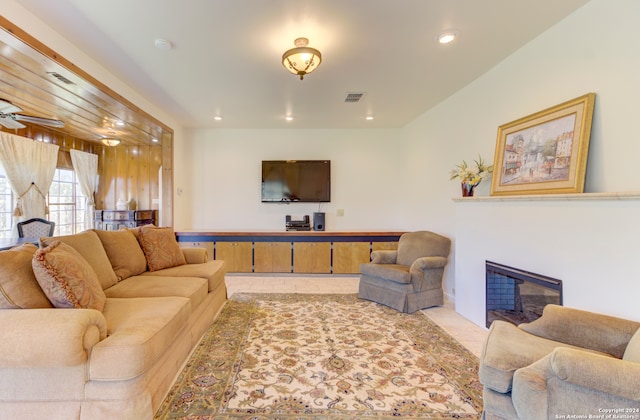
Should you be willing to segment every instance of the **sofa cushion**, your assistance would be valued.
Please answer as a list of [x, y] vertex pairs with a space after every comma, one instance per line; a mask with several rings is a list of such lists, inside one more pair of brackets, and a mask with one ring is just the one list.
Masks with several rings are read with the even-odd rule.
[[138, 241], [131, 231], [123, 229], [124, 230], [113, 231], [95, 230], [103, 246], [118, 280], [119, 281], [146, 271], [147, 267], [146, 259]]
[[96, 344], [92, 349], [89, 365], [89, 380], [125, 380], [134, 378], [146, 372], [171, 345], [182, 329], [187, 326], [191, 311], [189, 299], [181, 297], [155, 297], [153, 298], [108, 298], [103, 311], [107, 326], [107, 338]]
[[58, 308], [87, 308], [102, 311], [106, 297], [95, 272], [89, 264], [73, 247], [58, 241], [52, 241], [50, 245], [36, 251], [32, 260], [32, 267], [37, 280], [45, 294], [54, 306]]
[[32, 266], [32, 258], [38, 247], [32, 244], [25, 244], [0, 252], [0, 309], [15, 309], [52, 308], [51, 303], [42, 290], [36, 279]]
[[74, 248], [89, 263], [96, 273], [103, 289], [105, 289], [117, 283], [117, 278], [102, 244], [95, 231], [86, 231], [72, 235], [40, 238], [41, 246], [45, 247], [55, 240], [62, 242]]
[[[485, 387], [500, 393], [506, 393], [511, 391], [514, 372], [518, 369], [530, 365], [553, 351], [557, 347], [573, 348], [577, 347], [539, 337], [528, 333], [510, 323], [503, 321], [493, 321], [483, 347], [480, 362], [479, 375], [480, 381]], [[591, 353], [604, 354], [599, 352], [591, 351]]]
[[182, 277], [196, 277], [208, 280], [208, 291], [210, 292], [216, 290], [220, 284], [224, 283], [226, 271], [224, 265], [224, 261], [220, 260], [212, 260], [205, 263], [195, 264], [188, 264], [156, 271], [143, 273], [142, 276], [159, 276]]
[[629, 361], [636, 362], [640, 363], [640, 329], [638, 329], [629, 342], [626, 348], [623, 356], [623, 360]]
[[407, 284], [411, 283], [411, 275], [409, 271], [409, 266], [396, 264], [380, 264], [366, 263], [360, 265], [360, 269], [361, 273], [374, 277], [383, 278], [386, 280], [390, 280], [395, 282]]
[[186, 264], [185, 258], [177, 242], [174, 232], [172, 228], [145, 227], [139, 230], [138, 239], [146, 258], [149, 271], [155, 271], [163, 269]]
[[173, 296], [184, 297], [190, 299], [192, 311], [196, 309], [205, 299], [208, 292], [206, 279], [194, 277], [180, 277], [150, 276], [132, 276], [105, 290], [105, 294], [109, 298], [155, 297], [168, 297]]

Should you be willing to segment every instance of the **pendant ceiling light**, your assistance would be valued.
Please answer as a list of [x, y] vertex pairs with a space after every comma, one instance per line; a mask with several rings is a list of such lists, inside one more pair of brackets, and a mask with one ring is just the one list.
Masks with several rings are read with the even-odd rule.
[[285, 52], [282, 57], [282, 63], [285, 68], [292, 73], [300, 76], [300, 80], [303, 80], [304, 76], [312, 72], [320, 65], [322, 58], [321, 53], [316, 49], [307, 47], [309, 40], [306, 38], [297, 38], [294, 42], [296, 48], [293, 48]]
[[120, 140], [115, 138], [105, 138], [101, 139], [102, 143], [110, 147], [117, 146], [120, 142]]

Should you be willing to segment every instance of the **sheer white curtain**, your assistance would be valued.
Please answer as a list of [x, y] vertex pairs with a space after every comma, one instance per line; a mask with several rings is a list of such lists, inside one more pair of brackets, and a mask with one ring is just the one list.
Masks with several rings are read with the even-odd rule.
[[73, 167], [81, 189], [86, 201], [84, 224], [85, 229], [89, 229], [93, 228], [93, 224], [95, 204], [94, 198], [98, 183], [98, 155], [79, 151], [72, 149], [70, 153]]
[[0, 162], [4, 168], [8, 182], [17, 200], [14, 215], [18, 221], [35, 217], [45, 218], [48, 211], [46, 203], [46, 196], [53, 180], [57, 162], [59, 146], [30, 139], [4, 132], [0, 132]]

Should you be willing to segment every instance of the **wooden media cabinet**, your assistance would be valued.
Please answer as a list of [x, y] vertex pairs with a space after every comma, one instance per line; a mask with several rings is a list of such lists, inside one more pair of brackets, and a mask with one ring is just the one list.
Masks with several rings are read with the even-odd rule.
[[397, 249], [398, 238], [405, 232], [345, 232], [311, 231], [257, 232], [216, 232], [190, 231], [186, 232], [175, 232], [180, 245], [186, 247], [203, 247], [207, 249], [210, 259], [225, 260], [228, 272], [245, 273], [358, 274], [360, 263], [369, 262], [371, 251], [382, 249]]

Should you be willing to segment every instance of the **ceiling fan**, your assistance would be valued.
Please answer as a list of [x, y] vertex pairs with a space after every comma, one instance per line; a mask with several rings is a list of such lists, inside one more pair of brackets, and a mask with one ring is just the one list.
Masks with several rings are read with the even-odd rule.
[[19, 121], [21, 121], [49, 127], [60, 128], [64, 127], [65, 123], [59, 120], [18, 114], [16, 113], [24, 110], [5, 99], [0, 99], [0, 125], [10, 129], [16, 129], [25, 128], [26, 126]]

